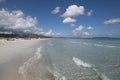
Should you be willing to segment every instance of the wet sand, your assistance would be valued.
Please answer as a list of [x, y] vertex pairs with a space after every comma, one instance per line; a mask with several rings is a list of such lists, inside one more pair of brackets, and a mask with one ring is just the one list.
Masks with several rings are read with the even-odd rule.
[[42, 51], [41, 39], [24, 40], [18, 40], [20, 39], [14, 41], [10, 41], [0, 40], [0, 80], [54, 80], [54, 76], [50, 73], [44, 63], [44, 61], [45, 61], [43, 56]]

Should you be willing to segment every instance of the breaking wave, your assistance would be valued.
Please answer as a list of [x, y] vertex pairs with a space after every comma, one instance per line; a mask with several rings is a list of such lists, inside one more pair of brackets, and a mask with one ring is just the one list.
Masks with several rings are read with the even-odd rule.
[[110, 80], [106, 75], [100, 72], [95, 68], [91, 65], [83, 61], [82, 60], [75, 57], [73, 57], [73, 60], [77, 66], [81, 66], [86, 68], [90, 68], [97, 73], [97, 75], [99, 79], [100, 80]]
[[91, 65], [75, 57], [73, 57], [73, 61], [74, 61], [76, 65], [86, 67], [93, 67]]

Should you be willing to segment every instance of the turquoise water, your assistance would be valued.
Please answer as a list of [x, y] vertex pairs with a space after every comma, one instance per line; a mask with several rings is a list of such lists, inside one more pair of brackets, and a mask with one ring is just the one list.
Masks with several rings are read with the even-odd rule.
[[43, 41], [44, 46], [43, 47], [43, 52], [45, 56], [46, 62], [47, 67], [52, 74], [56, 77], [56, 80], [120, 80], [120, 39], [48, 39], [50, 40]]

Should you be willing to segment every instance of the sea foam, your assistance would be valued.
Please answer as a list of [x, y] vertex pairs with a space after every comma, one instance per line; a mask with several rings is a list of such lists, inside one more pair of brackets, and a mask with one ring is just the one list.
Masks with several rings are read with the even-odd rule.
[[76, 65], [86, 67], [93, 67], [91, 65], [75, 57], [73, 57], [73, 61], [74, 61]]

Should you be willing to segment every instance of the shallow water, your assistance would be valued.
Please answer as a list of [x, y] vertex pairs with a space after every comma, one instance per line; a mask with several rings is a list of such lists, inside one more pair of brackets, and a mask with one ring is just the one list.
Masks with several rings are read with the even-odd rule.
[[43, 52], [45, 56], [46, 64], [48, 68], [48, 69], [56, 78], [56, 80], [120, 80], [120, 39], [51, 39], [49, 40], [43, 41], [44, 46], [43, 47]]

